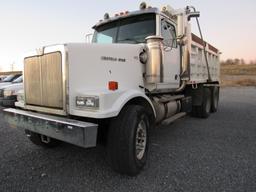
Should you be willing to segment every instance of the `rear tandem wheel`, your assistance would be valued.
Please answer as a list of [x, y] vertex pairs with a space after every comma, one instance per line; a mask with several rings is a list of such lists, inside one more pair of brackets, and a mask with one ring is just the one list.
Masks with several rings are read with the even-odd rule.
[[193, 106], [193, 116], [201, 118], [208, 118], [210, 114], [211, 110], [212, 101], [211, 96], [212, 96], [210, 88], [206, 87], [203, 87], [203, 90], [202, 101], [201, 105], [197, 106]]

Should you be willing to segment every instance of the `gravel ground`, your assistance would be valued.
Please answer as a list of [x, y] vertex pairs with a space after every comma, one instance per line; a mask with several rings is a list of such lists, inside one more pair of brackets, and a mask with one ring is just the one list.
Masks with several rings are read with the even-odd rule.
[[168, 191], [228, 191], [232, 192], [239, 191], [256, 191], [256, 88], [226, 88], [221, 90], [221, 98], [219, 112], [212, 115], [208, 120], [185, 117], [166, 127], [160, 127], [153, 131], [151, 138], [149, 161], [143, 172], [138, 176], [133, 178], [120, 175], [112, 171], [106, 162], [104, 146], [91, 149], [85, 149], [66, 144], [54, 149], [43, 149], [30, 143], [21, 130], [11, 128], [4, 122], [2, 113], [0, 111], [0, 191], [41, 191], [45, 192], [56, 191], [87, 191], [91, 192], [106, 191], [114, 192], [139, 191], [157, 191], [161, 192]]

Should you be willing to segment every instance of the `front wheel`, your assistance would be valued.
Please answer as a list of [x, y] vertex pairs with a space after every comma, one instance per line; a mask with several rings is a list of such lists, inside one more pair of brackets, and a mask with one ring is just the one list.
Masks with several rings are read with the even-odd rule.
[[111, 167], [116, 171], [122, 174], [126, 174], [132, 176], [137, 175], [142, 169], [146, 164], [148, 148], [148, 132], [150, 124], [148, 115], [143, 107], [135, 105], [129, 105], [124, 108], [120, 113], [118, 117], [112, 119], [109, 129], [108, 136], [108, 155]]

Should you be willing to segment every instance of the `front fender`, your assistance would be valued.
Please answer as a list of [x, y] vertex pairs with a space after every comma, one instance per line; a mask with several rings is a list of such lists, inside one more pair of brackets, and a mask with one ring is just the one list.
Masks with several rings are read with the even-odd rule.
[[125, 92], [124, 91], [124, 95], [123, 93], [114, 104], [113, 107], [117, 109], [118, 113], [114, 116], [117, 116], [125, 105], [130, 101], [137, 98], [141, 98], [145, 99], [146, 103], [147, 101], [148, 103], [151, 107], [153, 112], [154, 112], [154, 116], [156, 117], [156, 113], [153, 105], [151, 101], [146, 95], [139, 91], [135, 90], [130, 90]]
[[99, 93], [98, 93], [94, 91], [89, 95], [95, 95], [99, 96], [100, 100], [100, 107], [98, 110], [75, 108], [71, 108], [70, 110], [70, 114], [73, 115], [83, 117], [93, 118], [100, 119], [109, 118], [118, 116], [118, 115], [124, 106], [130, 101], [136, 98], [143, 98], [151, 106], [152, 110], [155, 116], [156, 114], [153, 105], [149, 98], [142, 92], [137, 90], [124, 90], [112, 91], [106, 90]]

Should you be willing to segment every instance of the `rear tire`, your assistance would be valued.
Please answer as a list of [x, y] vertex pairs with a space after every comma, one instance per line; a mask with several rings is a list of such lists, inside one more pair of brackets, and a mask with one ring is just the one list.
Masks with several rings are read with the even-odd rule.
[[203, 89], [202, 104], [199, 106], [193, 106], [193, 113], [192, 111], [193, 116], [201, 118], [208, 118], [210, 114], [211, 110], [211, 101], [212, 103], [211, 96], [211, 92], [209, 88], [205, 87]]
[[50, 140], [47, 143], [42, 141], [42, 138], [40, 137], [46, 137], [40, 134], [38, 134], [28, 130], [25, 130], [25, 133], [28, 137], [31, 142], [36, 145], [39, 146], [46, 148], [52, 148], [57, 147], [60, 143], [60, 141], [52, 138], [47, 138]]
[[217, 112], [218, 108], [219, 100], [219, 87], [213, 87], [211, 91], [212, 96], [211, 107], [211, 112], [213, 113]]
[[210, 114], [211, 110], [211, 92], [209, 88], [205, 87], [204, 90], [203, 101], [201, 106], [199, 110], [200, 110], [199, 113], [200, 117], [203, 118], [208, 118]]
[[128, 105], [120, 112], [119, 116], [113, 119], [110, 124], [108, 135], [108, 146], [107, 144], [109, 162], [112, 168], [119, 173], [134, 176], [138, 174], [146, 164], [148, 148], [148, 132], [150, 124], [148, 115], [143, 107], [136, 105]]

